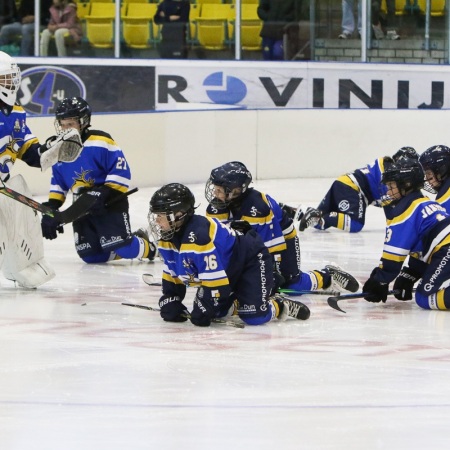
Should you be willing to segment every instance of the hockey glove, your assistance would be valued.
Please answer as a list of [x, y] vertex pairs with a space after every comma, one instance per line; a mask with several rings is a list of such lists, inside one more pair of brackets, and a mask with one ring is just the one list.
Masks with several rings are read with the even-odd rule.
[[382, 283], [376, 280], [371, 276], [365, 283], [363, 287], [363, 291], [365, 294], [364, 299], [368, 301], [377, 303], [381, 301], [385, 303], [387, 299], [388, 291], [389, 286], [388, 283]]
[[170, 297], [166, 296], [162, 296], [159, 301], [160, 312], [160, 316], [166, 321], [171, 322], [185, 322], [189, 315], [189, 311], [185, 307], [182, 302], [181, 298], [177, 296]]
[[230, 223], [230, 227], [235, 230], [245, 235], [248, 231], [252, 230], [252, 226], [250, 225], [248, 221], [242, 220], [235, 220], [231, 222]]
[[95, 197], [96, 201], [89, 210], [90, 215], [101, 215], [105, 214], [107, 209], [106, 204], [110, 196], [112, 189], [106, 186], [102, 186], [91, 189], [85, 193]]
[[46, 239], [52, 240], [57, 238], [57, 232], [64, 233], [63, 226], [59, 220], [53, 217], [44, 214], [41, 221], [41, 225], [43, 237]]
[[401, 300], [412, 300], [412, 295], [413, 289], [415, 282], [419, 280], [421, 277], [420, 275], [409, 267], [403, 267], [396, 279], [393, 286], [394, 290], [399, 290], [401, 293], [394, 294], [396, 299]]
[[203, 288], [200, 287], [194, 300], [193, 309], [191, 313], [191, 321], [194, 325], [203, 327], [210, 326], [211, 322], [211, 319], [215, 317], [218, 305], [214, 304], [214, 300], [208, 299], [203, 298]]

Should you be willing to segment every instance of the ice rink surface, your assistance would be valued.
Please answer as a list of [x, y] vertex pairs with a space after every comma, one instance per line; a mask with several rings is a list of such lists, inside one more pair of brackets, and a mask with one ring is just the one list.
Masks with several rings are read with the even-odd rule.
[[[312, 309], [309, 321], [291, 320], [242, 329], [216, 324], [204, 329], [188, 323], [174, 324], [164, 323], [157, 313], [120, 305], [125, 301], [157, 307], [159, 288], [143, 284], [142, 273], [151, 273], [160, 278], [161, 262], [122, 261], [90, 267], [77, 258], [69, 225], [56, 241], [45, 241], [46, 257], [56, 270], [56, 278], [36, 290], [24, 291], [2, 278], [0, 308], [0, 450], [91, 450], [190, 449], [194, 450], [389, 449], [449, 449], [448, 427], [450, 411], [450, 313], [420, 310], [413, 302], [400, 302], [391, 297], [386, 304], [371, 304], [362, 299], [339, 302], [346, 314], [331, 309], [323, 296], [302, 296], [302, 301]], [[363, 283], [379, 260], [384, 236], [383, 211], [370, 207], [364, 231], [353, 235], [336, 230], [323, 232], [308, 230], [300, 234], [303, 270], [322, 268], [326, 263], [335, 262], [353, 273]], [[253, 184], [282, 203], [316, 206], [333, 180], [270, 180]], [[142, 188], [129, 199], [133, 229], [146, 225], [148, 202], [155, 188]], [[203, 185], [193, 185], [201, 213], [205, 208]], [[186, 304], [192, 305], [193, 289]]]

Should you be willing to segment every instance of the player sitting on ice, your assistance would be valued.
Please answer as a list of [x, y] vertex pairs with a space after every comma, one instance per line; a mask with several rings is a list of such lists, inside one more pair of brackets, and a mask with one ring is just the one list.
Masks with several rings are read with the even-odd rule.
[[[85, 100], [79, 97], [64, 98], [56, 108], [55, 126], [59, 134], [61, 130], [74, 129], [79, 132], [83, 147], [77, 158], [72, 161], [56, 162], [52, 167], [52, 174], [49, 201], [45, 204], [57, 210], [64, 204], [68, 191], [72, 191], [75, 202], [87, 197], [81, 194], [89, 193], [90, 198], [96, 199], [88, 209], [88, 214], [73, 222], [73, 227], [76, 251], [81, 259], [87, 263], [101, 263], [122, 258], [129, 259], [135, 258], [153, 260], [156, 253], [156, 246], [149, 241], [148, 233], [143, 229], [131, 234], [128, 198], [123, 195], [128, 189], [131, 175], [128, 163], [122, 151], [109, 134], [98, 130], [91, 130], [91, 108]], [[42, 231], [45, 239], [55, 239], [58, 232], [63, 233], [63, 225], [55, 218], [48, 215], [42, 215]]]
[[[385, 192], [380, 189], [380, 183], [384, 168], [384, 156], [377, 159], [372, 163], [341, 176], [335, 180], [317, 208], [308, 207], [304, 212], [300, 206], [295, 212], [291, 207], [292, 213], [296, 215], [295, 219], [299, 221], [299, 230], [303, 231], [310, 226], [320, 230], [324, 230], [332, 227], [352, 233], [360, 232], [365, 225], [366, 210], [368, 205], [381, 206], [381, 199]], [[409, 157], [417, 160], [419, 156], [412, 147], [402, 147], [392, 157], [395, 161], [402, 157]]]
[[[252, 230], [244, 234], [220, 223], [216, 220], [195, 214], [195, 199], [191, 191], [183, 184], [173, 183], [162, 187], [155, 192], [150, 201], [149, 224], [152, 231], [159, 239], [158, 245], [160, 254], [164, 261], [162, 284], [162, 296], [159, 302], [161, 316], [165, 321], [176, 322], [186, 321], [188, 316], [195, 326], [209, 326], [212, 319], [223, 317], [231, 310], [236, 310], [240, 318], [249, 325], [260, 325], [275, 319], [285, 320], [289, 317], [302, 320], [309, 319], [310, 310], [300, 302], [270, 296], [273, 285], [272, 273], [273, 269], [272, 258], [258, 234]], [[198, 287], [193, 304], [193, 310], [189, 313], [183, 302], [185, 298], [187, 285]]]
[[371, 302], [386, 302], [389, 285], [395, 278], [393, 288], [399, 292], [394, 295], [398, 300], [411, 300], [414, 284], [419, 281], [415, 295], [416, 303], [423, 309], [450, 310], [450, 291], [449, 287], [450, 269], [450, 216], [440, 204], [423, 195], [421, 191], [424, 185], [424, 170], [416, 159], [402, 158], [395, 162], [386, 163], [382, 181], [387, 188], [385, 206], [387, 221], [384, 246], [379, 266], [374, 268], [369, 278], [364, 285], [363, 290], [366, 294], [365, 299]]
[[[44, 257], [43, 242], [38, 216], [33, 209], [1, 194], [0, 199], [0, 266], [5, 277], [16, 282], [19, 286], [27, 288], [34, 288], [52, 279], [55, 273]], [[21, 74], [16, 62], [6, 53], [0, 51], [0, 176], [2, 184], [31, 198], [31, 194], [25, 181], [21, 175], [11, 176], [11, 171], [16, 159], [20, 159], [30, 166], [39, 168], [41, 153], [47, 149], [47, 145], [41, 145], [38, 140], [31, 132], [26, 123], [26, 113], [22, 107], [16, 104], [17, 93], [21, 83]], [[0, 186], [1, 193], [6, 193]]]
[[427, 149], [420, 155], [419, 160], [425, 172], [425, 181], [424, 190], [436, 195], [435, 196], [435, 201], [439, 203], [450, 213], [450, 148], [444, 145], [436, 145]]
[[324, 289], [331, 287], [356, 292], [359, 288], [359, 283], [353, 276], [335, 265], [326, 265], [324, 269], [305, 272], [301, 271], [301, 259], [300, 244], [292, 218], [282, 211], [278, 203], [270, 196], [250, 187], [252, 176], [243, 163], [235, 161], [225, 164], [212, 170], [205, 188], [205, 195], [208, 202], [207, 215], [225, 223], [238, 220], [248, 222], [254, 231], [259, 234], [274, 259], [275, 276], [276, 288], [286, 288], [298, 291]]

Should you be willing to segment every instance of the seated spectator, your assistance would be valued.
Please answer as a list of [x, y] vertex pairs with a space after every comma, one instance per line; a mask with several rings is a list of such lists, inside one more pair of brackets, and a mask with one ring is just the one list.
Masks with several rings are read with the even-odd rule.
[[77, 5], [69, 0], [53, 0], [53, 4], [50, 8], [50, 20], [46, 30], [41, 33], [40, 52], [41, 56], [48, 56], [48, 49], [51, 38], [55, 38], [57, 53], [58, 57], [63, 57], [67, 56], [66, 43], [76, 44], [81, 41], [82, 33], [82, 27], [79, 19], [77, 16]]
[[[35, 31], [34, 0], [21, 0], [18, 9], [17, 13], [10, 23], [3, 25], [0, 30], [0, 46], [10, 45], [17, 41], [18, 37], [20, 38], [20, 56], [34, 56], [34, 33]], [[53, 0], [41, 0], [40, 19], [40, 27], [46, 27], [49, 19], [49, 8]]]

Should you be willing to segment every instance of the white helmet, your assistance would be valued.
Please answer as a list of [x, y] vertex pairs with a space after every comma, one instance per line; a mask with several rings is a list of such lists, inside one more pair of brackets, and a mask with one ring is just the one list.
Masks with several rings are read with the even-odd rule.
[[21, 81], [21, 72], [16, 62], [11, 56], [4, 52], [0, 51], [0, 103], [4, 103], [5, 105], [9, 106], [8, 110], [11, 111], [16, 101], [17, 94]]

